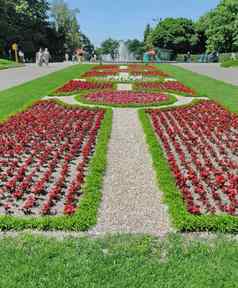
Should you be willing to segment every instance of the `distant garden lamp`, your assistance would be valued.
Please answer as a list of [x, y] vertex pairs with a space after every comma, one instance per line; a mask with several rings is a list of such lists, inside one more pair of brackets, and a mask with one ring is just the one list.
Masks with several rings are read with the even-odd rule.
[[18, 45], [15, 43], [12, 44], [12, 49], [15, 53], [15, 60], [17, 64], [19, 62], [18, 55]]

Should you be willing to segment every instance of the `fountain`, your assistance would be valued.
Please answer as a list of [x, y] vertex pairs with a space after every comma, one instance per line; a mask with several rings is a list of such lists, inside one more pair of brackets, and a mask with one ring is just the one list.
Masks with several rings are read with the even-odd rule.
[[131, 62], [135, 61], [135, 58], [132, 52], [131, 54], [130, 52], [126, 43], [126, 42], [121, 40], [120, 42], [119, 40], [119, 47], [114, 60], [112, 58], [110, 55], [102, 55], [102, 60], [105, 62], [113, 62], [124, 63]]

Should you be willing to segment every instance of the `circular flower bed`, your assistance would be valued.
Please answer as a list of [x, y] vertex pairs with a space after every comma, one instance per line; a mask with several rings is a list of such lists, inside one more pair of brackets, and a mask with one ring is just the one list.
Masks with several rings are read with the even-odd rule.
[[123, 91], [106, 91], [104, 92], [99, 92], [91, 93], [85, 96], [84, 97], [86, 101], [90, 102], [94, 102], [99, 104], [124, 105], [130, 105], [130, 104], [143, 106], [143, 105], [160, 103], [164, 101], [168, 101], [169, 100], [169, 96], [159, 93], [147, 93], [143, 92]]

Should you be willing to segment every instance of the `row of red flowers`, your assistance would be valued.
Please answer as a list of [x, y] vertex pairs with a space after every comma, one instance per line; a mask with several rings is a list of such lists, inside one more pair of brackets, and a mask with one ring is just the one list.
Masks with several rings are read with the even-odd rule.
[[119, 65], [98, 65], [92, 68], [94, 69], [91, 70], [112, 70], [120, 68], [117, 66]]
[[102, 104], [150, 104], [157, 103], [168, 100], [168, 96], [163, 94], [157, 93], [136, 92], [130, 91], [107, 91], [103, 92], [99, 92], [91, 93], [86, 96], [86, 99], [91, 101], [94, 102]]
[[238, 117], [228, 112], [216, 104], [210, 101], [205, 101], [192, 107], [180, 108], [162, 111], [158, 110], [150, 111], [150, 114], [154, 129], [159, 138], [178, 186], [182, 193], [188, 211], [193, 214], [217, 214], [224, 213], [234, 215], [238, 215]]
[[0, 213], [10, 213], [18, 215], [25, 214], [43, 215], [50, 214], [73, 214], [78, 206], [79, 199], [82, 193], [81, 189], [85, 176], [89, 161], [94, 151], [97, 135], [101, 122], [104, 117], [104, 110], [72, 109], [63, 107], [55, 103], [46, 101], [42, 101], [26, 111], [10, 118], [8, 121], [0, 125]]
[[154, 71], [153, 70], [151, 71], [133, 71], [130, 73], [134, 76], [141, 76], [139, 75], [145, 76], [149, 76], [147, 77], [153, 76], [166, 77], [170, 76], [168, 74], [162, 71], [158, 70]]
[[103, 77], [108, 76], [117, 75], [119, 71], [116, 69], [112, 69], [114, 70], [107, 70], [103, 71], [99, 70], [100, 71], [96, 70], [91, 70], [87, 72], [82, 75], [83, 78], [96, 77]]
[[136, 84], [136, 88], [141, 89], [149, 89], [151, 90], [156, 89], [164, 91], [170, 90], [180, 92], [194, 96], [196, 95], [196, 92], [192, 89], [187, 87], [183, 84], [177, 81], [167, 81], [165, 82], [146, 82], [138, 83]]
[[130, 71], [137, 71], [135, 70], [140, 71], [157, 71], [157, 67], [156, 67], [152, 65], [135, 64], [134, 64], [129, 64], [128, 66]]
[[76, 80], [71, 80], [62, 87], [61, 87], [54, 92], [57, 93], [68, 93], [81, 90], [93, 90], [97, 89], [101, 90], [106, 89], [111, 89], [113, 88], [113, 84], [108, 82], [107, 83], [103, 82], [92, 82]]
[[128, 68], [123, 70], [120, 66], [116, 65], [102, 65], [96, 66], [89, 71], [84, 74], [83, 77], [87, 78], [88, 77], [102, 77], [116, 75], [121, 72], [124, 72], [129, 73], [134, 76], [140, 76], [138, 75], [147, 76], [155, 76], [166, 77], [169, 75], [159, 70], [158, 71], [157, 67], [150, 65], [144, 65], [132, 64], [127, 66]]
[[[152, 65], [134, 64], [130, 64], [128, 65], [124, 65], [128, 67], [127, 71], [157, 71], [157, 69], [156, 67]], [[95, 66], [92, 70], [102, 70], [100, 71], [107, 70], [115, 70], [119, 71], [119, 70], [123, 71], [125, 69], [120, 69], [120, 66], [116, 65], [97, 65], [99, 66]]]

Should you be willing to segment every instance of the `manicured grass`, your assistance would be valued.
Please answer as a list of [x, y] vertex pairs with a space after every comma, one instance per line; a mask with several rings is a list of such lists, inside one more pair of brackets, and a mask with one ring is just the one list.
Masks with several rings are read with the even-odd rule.
[[227, 68], [234, 67], [238, 67], [238, 60], [227, 60], [221, 63], [221, 67]]
[[220, 238], [208, 241], [196, 240], [190, 241], [178, 236], [171, 236], [165, 240], [160, 240], [148, 237], [130, 236], [120, 236], [102, 239], [89, 238], [57, 240], [26, 235], [14, 239], [8, 238], [0, 240], [0, 262], [1, 268], [0, 287], [15, 288], [49, 288], [77, 288], [85, 288], [89, 287], [102, 288], [106, 287], [135, 288], [205, 288], [224, 288], [237, 287], [238, 275], [238, 264], [237, 260], [238, 242]]
[[195, 90], [200, 95], [206, 96], [213, 100], [217, 101], [218, 103], [227, 108], [232, 112], [238, 112], [238, 87], [233, 85], [224, 83], [224, 82], [213, 79], [209, 77], [197, 74], [182, 68], [167, 64], [160, 64], [159, 67], [162, 70], [168, 73], [179, 81], [180, 81], [187, 86]]
[[[23, 217], [7, 216], [9, 215], [0, 216], [0, 230], [22, 230], [27, 228], [31, 229], [46, 230], [64, 230], [85, 231], [97, 223], [97, 213], [101, 198], [101, 191], [104, 173], [106, 168], [107, 160], [107, 151], [109, 139], [111, 134], [112, 120], [112, 109], [107, 109], [98, 134], [94, 155], [90, 161], [88, 170], [85, 182], [82, 188], [82, 192], [83, 196], [80, 200], [77, 210], [73, 216], [49, 216], [33, 217], [29, 216]], [[59, 101], [56, 101], [57, 103], [67, 107], [75, 107], [76, 110], [79, 106], [77, 105], [70, 105], [64, 104]]]
[[4, 59], [0, 59], [0, 70], [4, 69], [13, 68], [20, 67], [24, 65], [19, 63], [18, 63]]
[[13, 114], [20, 110], [24, 109], [26, 107], [31, 105], [34, 101], [38, 100], [47, 95], [53, 90], [62, 85], [73, 78], [80, 75], [88, 70], [94, 66], [85, 64], [83, 65], [76, 65], [37, 79], [15, 87], [0, 92], [0, 120], [3, 120], [11, 114]]
[[[146, 140], [153, 160], [153, 164], [157, 177], [158, 184], [160, 189], [164, 192], [164, 200], [166, 204], [168, 204], [169, 209], [169, 213], [173, 224], [178, 230], [183, 231], [216, 231], [234, 233], [238, 233], [238, 217], [229, 215], [194, 215], [188, 212], [183, 201], [181, 192], [179, 190], [176, 185], [176, 182], [168, 163], [163, 150], [156, 136], [150, 120], [149, 116], [146, 111], [140, 109], [139, 113], [139, 117], [146, 136]], [[197, 103], [196, 99], [192, 105]]]

